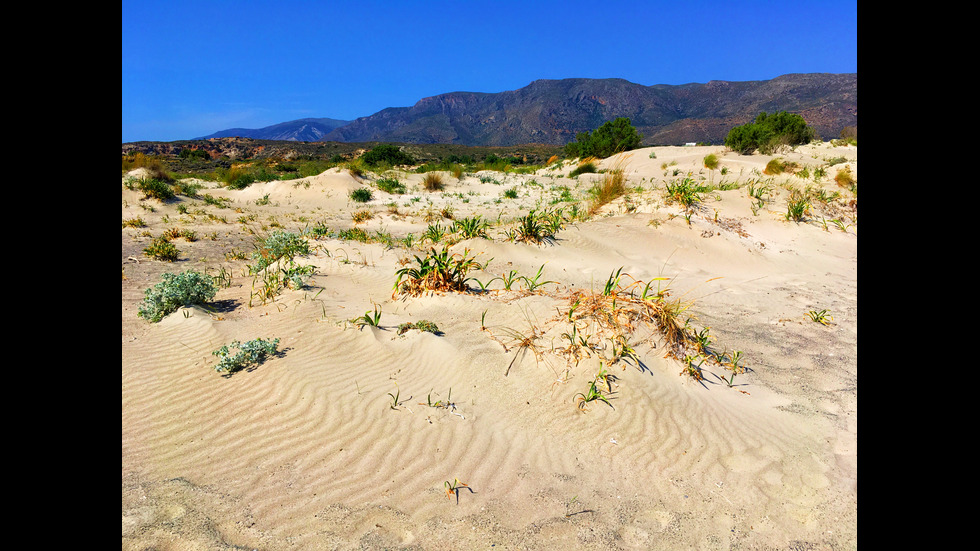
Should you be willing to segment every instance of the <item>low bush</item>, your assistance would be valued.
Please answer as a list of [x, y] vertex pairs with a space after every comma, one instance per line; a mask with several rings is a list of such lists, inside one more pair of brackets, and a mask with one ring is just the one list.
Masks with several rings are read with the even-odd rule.
[[[259, 338], [243, 343], [236, 340], [211, 353], [220, 359], [213, 369], [230, 374], [243, 369], [263, 363], [267, 357], [277, 353], [279, 338], [268, 340]], [[228, 347], [238, 348], [238, 352], [232, 355]]]
[[195, 305], [202, 305], [213, 299], [217, 291], [217, 287], [212, 276], [191, 270], [177, 274], [167, 273], [162, 275], [163, 280], [153, 287], [146, 290], [144, 299], [138, 310], [138, 316], [151, 322], [158, 322], [164, 317], [180, 308]]
[[284, 258], [291, 261], [297, 256], [310, 254], [309, 242], [301, 235], [291, 232], [279, 230], [272, 232], [258, 243], [251, 257], [259, 262], [256, 271], [264, 269], [280, 259]]
[[147, 247], [143, 249], [143, 253], [148, 257], [158, 260], [168, 261], [172, 262], [178, 260], [179, 256], [179, 250], [170, 240], [162, 236], [153, 240]]
[[173, 199], [175, 195], [174, 189], [168, 181], [155, 178], [149, 178], [138, 181], [137, 187], [143, 194], [145, 198], [154, 198], [163, 201], [167, 201]]

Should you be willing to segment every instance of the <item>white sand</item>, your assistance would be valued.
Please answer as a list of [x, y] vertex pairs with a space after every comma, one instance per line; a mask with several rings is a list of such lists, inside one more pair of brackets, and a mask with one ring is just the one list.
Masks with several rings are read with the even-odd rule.
[[[491, 240], [473, 239], [453, 246], [492, 261], [481, 280], [513, 271], [558, 282], [535, 293], [508, 291], [392, 298], [396, 270], [421, 251], [330, 239], [315, 240], [316, 253], [297, 260], [318, 268], [310, 289], [284, 291], [273, 303], [249, 299], [254, 279], [243, 269], [249, 261], [225, 259], [228, 251], [251, 252], [255, 239], [237, 219], [254, 213], [249, 227], [263, 235], [274, 221], [295, 232], [321, 221], [338, 230], [350, 226], [351, 211], [369, 208], [380, 214], [361, 226], [401, 236], [426, 229], [423, 213], [450, 205], [457, 219], [477, 212], [490, 220], [510, 221], [562, 184], [578, 197], [599, 174], [560, 179], [547, 170], [528, 176], [493, 174], [505, 184], [482, 183], [472, 174], [438, 194], [419, 191], [393, 197], [376, 190], [369, 206], [349, 202], [348, 192], [365, 184], [338, 170], [300, 181], [255, 184], [240, 192], [212, 187], [203, 192], [233, 200], [224, 210], [185, 198], [165, 205], [123, 187], [123, 220], [141, 216], [148, 228], [122, 230], [122, 549], [525, 549], [592, 548], [615, 549], [856, 549], [857, 543], [857, 225], [845, 203], [853, 195], [834, 184], [835, 165], [817, 187], [843, 193], [833, 212], [821, 206], [807, 223], [786, 221], [787, 186], [803, 189], [807, 182], [793, 176], [759, 175], [771, 156], [739, 156], [718, 147], [665, 147], [635, 150], [602, 166], [625, 166], [630, 185], [645, 189], [631, 195], [632, 213], [620, 198], [593, 220], [568, 226], [551, 246], [508, 243], [491, 227]], [[621, 268], [627, 282], [667, 275], [674, 295], [692, 299], [693, 326], [710, 328], [714, 349], [740, 350], [749, 372], [735, 377], [735, 389], [721, 382], [724, 369], [706, 364], [703, 383], [681, 374], [682, 363], [666, 357], [656, 335], [636, 342], [643, 367], [615, 365], [611, 407], [597, 401], [583, 414], [574, 405], [599, 367], [598, 353], [575, 364], [549, 351], [563, 346], [561, 320], [573, 289], [600, 289], [611, 272]], [[233, 277], [231, 287], [219, 290], [211, 314], [199, 307], [180, 311], [153, 325], [136, 316], [144, 290], [159, 282], [161, 273], [193, 269], [214, 274], [223, 266]], [[212, 370], [220, 345], [257, 338], [280, 338], [281, 356], [226, 378]], [[664, 183], [690, 172], [711, 181], [743, 182], [743, 188], [708, 193], [688, 225], [678, 206], [664, 204]], [[179, 263], [154, 262], [139, 254], [151, 238], [172, 227], [194, 229], [199, 241], [174, 241], [182, 253]], [[805, 146], [782, 157], [814, 168], [830, 157], [846, 156], [856, 177], [856, 147]], [[517, 351], [504, 351], [507, 329], [529, 333], [533, 327], [545, 332], [537, 341], [543, 357], [523, 356], [505, 374]], [[755, 213], [744, 183], [750, 179], [773, 182], [772, 200]], [[424, 319], [438, 323], [442, 336], [413, 331], [397, 336], [397, 324]], [[345, 322], [374, 308], [382, 308], [381, 328], [358, 329]], [[821, 224], [820, 212], [847, 214], [848, 231]], [[704, 169], [700, 161], [709, 151], [718, 154], [728, 174]], [[834, 319], [828, 327], [809, 320], [807, 311], [827, 309]], [[456, 478], [468, 485], [450, 500], [443, 484]], [[455, 411], [419, 404], [450, 397]], [[514, 185], [522, 197], [493, 202]], [[389, 393], [399, 393], [404, 404], [393, 411]], [[383, 205], [396, 199], [400, 214], [393, 217]], [[401, 176], [411, 189], [422, 177]]]

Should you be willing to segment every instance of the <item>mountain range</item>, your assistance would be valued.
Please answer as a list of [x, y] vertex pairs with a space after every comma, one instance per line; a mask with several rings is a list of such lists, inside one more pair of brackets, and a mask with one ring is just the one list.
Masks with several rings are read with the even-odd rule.
[[351, 123], [349, 121], [327, 118], [305, 118], [296, 120], [285, 122], [258, 129], [234, 128], [220, 131], [197, 139], [206, 139], [232, 137], [244, 137], [267, 140], [302, 141], [310, 142], [319, 141], [326, 135], [336, 128]]
[[573, 141], [579, 132], [592, 130], [616, 117], [628, 117], [644, 138], [643, 145], [667, 145], [694, 142], [721, 144], [731, 128], [752, 121], [759, 113], [785, 111], [801, 115], [821, 138], [837, 138], [844, 127], [857, 127], [857, 74], [787, 74], [767, 81], [715, 81], [677, 85], [641, 85], [619, 78], [597, 79], [575, 78], [552, 80], [537, 80], [522, 88], [498, 93], [454, 92], [423, 98], [411, 107], [392, 107], [352, 121], [329, 119], [302, 119], [255, 130], [229, 129], [204, 138], [235, 136], [279, 140], [352, 142], [443, 143], [476, 146], [504, 146], [534, 143], [560, 145]]

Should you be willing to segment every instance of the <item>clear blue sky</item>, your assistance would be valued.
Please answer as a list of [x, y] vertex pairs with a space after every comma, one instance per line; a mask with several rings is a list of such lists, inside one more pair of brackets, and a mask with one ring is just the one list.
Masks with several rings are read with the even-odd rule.
[[537, 79], [618, 77], [644, 85], [769, 79], [788, 73], [857, 73], [857, 1], [716, 1], [524, 0], [520, 1], [296, 0], [269, 1], [229, 0], [122, 0], [122, 141], [169, 141], [194, 138], [229, 128], [259, 128], [300, 118], [323, 117], [350, 120], [391, 107], [408, 107], [424, 97], [455, 91], [496, 92], [518, 89]]

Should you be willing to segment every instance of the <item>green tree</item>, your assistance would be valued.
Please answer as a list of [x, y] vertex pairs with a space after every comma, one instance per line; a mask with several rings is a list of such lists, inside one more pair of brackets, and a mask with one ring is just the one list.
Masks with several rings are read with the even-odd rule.
[[578, 133], [575, 141], [565, 145], [565, 153], [570, 157], [592, 157], [605, 158], [620, 152], [638, 148], [643, 136], [633, 127], [629, 118], [619, 117], [612, 121], [608, 121], [591, 133], [587, 131]]
[[752, 123], [732, 128], [726, 137], [725, 144], [729, 149], [744, 154], [750, 154], [757, 150], [763, 154], [769, 154], [784, 146], [792, 146], [807, 143], [815, 138], [815, 133], [800, 115], [786, 112], [778, 112], [770, 115], [765, 112], [761, 112]]

